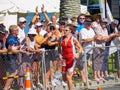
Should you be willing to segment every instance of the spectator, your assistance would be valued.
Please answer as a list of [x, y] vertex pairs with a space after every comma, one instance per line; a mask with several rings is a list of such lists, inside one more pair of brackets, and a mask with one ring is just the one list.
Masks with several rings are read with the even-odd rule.
[[93, 66], [94, 74], [94, 78], [96, 81], [103, 80], [103, 79], [100, 72], [102, 67], [104, 55], [105, 45], [105, 41], [103, 41], [102, 37], [100, 40], [99, 36], [100, 38], [100, 35], [104, 37], [107, 37], [108, 35], [108, 33], [106, 27], [107, 23], [107, 19], [103, 20], [99, 23], [101, 24], [94, 28], [94, 29], [96, 36], [95, 40], [96, 38], [95, 47], [93, 49]]
[[[103, 63], [102, 69], [104, 73], [104, 79], [108, 80], [109, 79], [115, 79], [109, 75], [108, 72], [108, 58], [109, 54], [116, 53], [117, 55], [116, 50], [117, 52], [117, 47], [116, 47], [118, 44], [118, 38], [116, 37], [117, 38], [114, 37], [111, 39], [107, 42], [106, 43], [107, 48], [106, 46], [105, 50], [105, 55]], [[108, 34], [109, 35], [110, 35], [114, 34], [118, 32], [117, 28], [118, 22], [119, 21], [115, 19], [112, 23], [111, 21], [111, 24], [107, 26]], [[110, 48], [108, 46], [114, 46]]]
[[77, 18], [77, 23], [78, 23], [77, 27], [76, 31], [77, 29], [77, 35], [79, 42], [81, 39], [81, 34], [80, 33], [81, 29], [85, 27], [84, 25], [85, 19], [85, 15], [84, 14], [80, 14]]
[[86, 68], [88, 67], [85, 67], [85, 58], [86, 58], [87, 61], [86, 61], [87, 63], [89, 59], [90, 61], [90, 56], [92, 55], [93, 51], [92, 46], [93, 48], [94, 42], [95, 33], [91, 27], [92, 20], [90, 19], [86, 19], [85, 22], [85, 28], [82, 28], [80, 32], [81, 34], [81, 42], [85, 52], [86, 56], [86, 57], [84, 55], [85, 54], [82, 54], [80, 59], [82, 60], [79, 60], [78, 65], [78, 67], [81, 72], [82, 81], [85, 83], [86, 83]]
[[18, 33], [18, 37], [20, 40], [20, 44], [22, 44], [24, 42], [25, 38], [25, 32], [24, 28], [26, 24], [26, 19], [24, 17], [20, 17], [19, 19], [18, 26], [18, 31], [19, 29]]
[[72, 32], [71, 30], [71, 32], [74, 37], [77, 38], [77, 31], [76, 30], [77, 26], [77, 22], [75, 22], [71, 23]]
[[[6, 34], [6, 31], [0, 28], [0, 68], [1, 72], [0, 73], [0, 77], [4, 77], [6, 74], [5, 75], [6, 70], [5, 69], [6, 65], [5, 62], [7, 59], [7, 53], [6, 55], [7, 51], [7, 50], [5, 46], [5, 42], [4, 38]], [[0, 80], [0, 84], [3, 84], [5, 82], [2, 80]], [[4, 53], [4, 54], [3, 55], [3, 53]]]
[[[38, 10], [38, 7], [36, 7], [36, 12], [29, 25], [29, 28], [35, 28], [35, 24], [38, 22], [41, 22], [40, 17]], [[41, 10], [41, 11], [45, 18], [45, 20], [43, 24], [45, 26], [49, 23], [50, 19], [49, 21], [49, 18], [44, 9], [44, 5], [42, 5]], [[45, 29], [45, 27], [43, 27], [44, 31]]]
[[[9, 27], [9, 31], [10, 33], [6, 41], [6, 47], [8, 50], [8, 59], [6, 63], [7, 65], [7, 70], [10, 74], [10, 76], [8, 77], [12, 77], [16, 75], [17, 75], [18, 71], [18, 67], [17, 60], [18, 54], [16, 53], [20, 52], [24, 52], [21, 50], [19, 50], [20, 45], [19, 47], [20, 44], [17, 36], [18, 34], [18, 26], [14, 25], [12, 25]], [[10, 78], [11, 79], [7, 79], [5, 85], [4, 90], [8, 90], [9, 89], [11, 84], [13, 80], [13, 78]]]

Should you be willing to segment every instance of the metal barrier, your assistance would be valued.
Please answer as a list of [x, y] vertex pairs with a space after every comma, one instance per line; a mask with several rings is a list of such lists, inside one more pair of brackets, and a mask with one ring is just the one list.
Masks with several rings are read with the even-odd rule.
[[[89, 74], [87, 62], [86, 55], [86, 51], [84, 51], [84, 53], [85, 65], [87, 74], [86, 75], [86, 80], [87, 80], [86, 84], [85, 84], [80, 81], [79, 83], [75, 83], [74, 90], [79, 90], [80, 88], [85, 89], [85, 88], [90, 89], [95, 89], [99, 86], [104, 87], [112, 85], [118, 85], [119, 84], [120, 86], [120, 79], [115, 77], [117, 76], [116, 75], [117, 74], [113, 73], [117, 71], [109, 71], [112, 72], [114, 75], [112, 75], [116, 78], [114, 80], [102, 81], [100, 81], [98, 82], [91, 79], [91, 80], [90, 82], [88, 78], [90, 77], [88, 76]], [[47, 90], [47, 88], [45, 84], [45, 79], [46, 67], [45, 56], [45, 52], [47, 52], [47, 49], [46, 51], [44, 50], [43, 49], [42, 60], [42, 66], [39, 68], [42, 68], [42, 74], [41, 72], [42, 76], [43, 88], [44, 86], [43, 90]], [[1, 77], [0, 75], [1, 80], [5, 80], [11, 78], [19, 78], [26, 77], [26, 75], [17, 76], [11, 77], [7, 77], [9, 76], [5, 77], [2, 75]], [[119, 62], [117, 62], [118, 66], [119, 69], [120, 67], [120, 47], [117, 47], [117, 55], [118, 57], [117, 58]], [[56, 90], [64, 90], [65, 89], [66, 90], [67, 88], [68, 87], [62, 88], [64, 87], [60, 85], [54, 88], [58, 89]], [[5, 54], [2, 54], [0, 57], [1, 57], [1, 62], [0, 62], [2, 66], [3, 63], [1, 63], [6, 57], [3, 58], [3, 56], [1, 56]], [[0, 69], [2, 70], [4, 67], [1, 67]], [[94, 47], [87, 47], [90, 48], [96, 48]], [[3, 83], [0, 83], [0, 85], [3, 85]], [[115, 67], [113, 67], [113, 70], [114, 70]], [[78, 79], [80, 78], [79, 76]], [[26, 54], [28, 54], [27, 52]], [[4, 74], [5, 76], [5, 73]]]

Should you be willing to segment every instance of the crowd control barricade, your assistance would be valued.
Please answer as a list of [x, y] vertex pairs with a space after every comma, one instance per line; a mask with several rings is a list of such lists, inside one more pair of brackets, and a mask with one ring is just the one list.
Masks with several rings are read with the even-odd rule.
[[[97, 47], [93, 46], [95, 47], [91, 47], [84, 48], [84, 60], [85, 64], [86, 76], [86, 83], [84, 84], [81, 79], [80, 84], [80, 88], [89, 89], [97, 89], [97, 87], [107, 87], [113, 85], [117, 85], [119, 84], [120, 86], [120, 78], [118, 78], [117, 71], [120, 70], [120, 46], [111, 46], [101, 47]], [[103, 79], [105, 78], [99, 80], [99, 81], [94, 80], [94, 76], [93, 63], [93, 56], [94, 50], [96, 48], [100, 48], [104, 49], [105, 52], [105, 48], [113, 48], [113, 50], [108, 50], [110, 51], [108, 55], [109, 55], [108, 60], [108, 72], [110, 76], [114, 78], [115, 79], [110, 79], [110, 78], [106, 80], [107, 79]], [[90, 62], [92, 62], [90, 66], [88, 65], [89, 61], [88, 59], [87, 61], [87, 55], [88, 49], [92, 49], [93, 51], [91, 54], [92, 56], [90, 59]], [[116, 51], [115, 49], [116, 47]], [[105, 57], [107, 57], [106, 55]], [[103, 61], [102, 63], [104, 63]]]
[[[92, 66], [90, 67], [89, 67], [87, 62], [88, 62], [86, 57], [86, 53], [87, 53], [85, 49], [84, 50], [83, 55], [85, 56], [83, 57], [85, 61], [85, 69], [87, 73], [86, 74], [86, 84], [83, 83], [82, 80], [79, 82], [78, 81], [75, 88], [74, 86], [74, 90], [84, 89], [88, 88], [86, 89], [97, 89], [99, 87], [114, 85], [115, 85], [119, 84], [120, 86], [120, 80], [118, 77], [117, 79], [117, 74], [116, 74], [118, 69], [120, 69], [120, 48], [119, 46], [115, 48], [117, 48], [117, 53], [110, 54], [109, 57], [110, 55], [108, 62], [108, 66], [109, 74], [113, 76], [114, 78], [114, 80], [108, 80], [104, 81], [103, 79], [103, 81], [101, 80], [98, 82], [93, 79], [93, 70]], [[1, 69], [0, 74], [0, 86], [2, 86], [5, 80], [11, 78], [16, 78], [14, 79], [23, 78], [27, 77], [26, 74], [21, 75], [17, 75], [13, 77], [9, 77], [9, 73], [4, 71], [5, 67], [6, 66], [8, 66], [3, 62], [6, 58], [7, 60], [7, 55], [5, 54], [0, 54], [0, 71]], [[42, 80], [43, 88], [43, 90], [47, 90], [46, 84], [45, 81], [46, 67], [47, 69], [46, 63], [48, 63], [45, 59], [46, 59], [46, 56], [45, 56], [49, 50], [45, 50], [43, 49], [41, 65], [42, 72], [40, 73], [42, 77], [42, 78], [39, 79]], [[61, 86], [63, 85], [59, 85], [58, 87], [57, 85], [57, 90], [67, 90], [65, 87], [65, 89]], [[25, 60], [26, 58], [29, 62], [30, 60], [28, 59], [31, 59], [32, 56], [31, 55], [28, 57], [27, 55], [27, 58], [24, 57]], [[24, 54], [29, 55], [31, 53], [26, 52], [26, 53]], [[89, 48], [93, 49], [96, 47], [86, 47]], [[21, 58], [22, 60], [23, 56], [22, 54], [20, 57], [17, 58]], [[30, 66], [30, 68], [32, 68], [31, 65], [25, 65], [27, 66], [25, 67]], [[78, 77], [78, 79], [81, 79], [81, 77]], [[117, 63], [114, 62], [118, 61], [117, 62]], [[49, 63], [50, 65], [51, 63], [51, 62]], [[92, 62], [92, 57], [91, 60]], [[25, 70], [26, 72], [26, 67]], [[40, 89], [39, 87], [38, 90]], [[110, 46], [109, 48], [111, 48]], [[117, 68], [116, 66], [117, 64]], [[31, 81], [33, 81], [32, 79]], [[31, 71], [32, 73], [32, 70]]]

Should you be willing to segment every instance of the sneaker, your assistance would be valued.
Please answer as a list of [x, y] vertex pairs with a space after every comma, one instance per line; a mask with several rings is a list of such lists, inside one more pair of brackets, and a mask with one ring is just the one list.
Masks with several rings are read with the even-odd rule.
[[113, 80], [114, 80], [114, 77], [109, 76], [106, 78]]
[[32, 85], [32, 88], [35, 89], [36, 89], [36, 87], [33, 83]]
[[58, 85], [62, 84], [61, 83], [60, 80], [56, 79], [54, 79], [54, 82]]
[[63, 81], [62, 80], [62, 84], [65, 88], [67, 85], [67, 83]]
[[98, 82], [101, 80], [97, 78], [93, 79]]
[[37, 83], [37, 86], [39, 86], [43, 89], [44, 88], [42, 84], [41, 83]]
[[51, 84], [52, 86], [56, 87], [57, 86], [54, 79], [53, 81], [52, 79]]
[[57, 71], [56, 71], [54, 75], [54, 78], [58, 79], [62, 78], [62, 73], [61, 73]]

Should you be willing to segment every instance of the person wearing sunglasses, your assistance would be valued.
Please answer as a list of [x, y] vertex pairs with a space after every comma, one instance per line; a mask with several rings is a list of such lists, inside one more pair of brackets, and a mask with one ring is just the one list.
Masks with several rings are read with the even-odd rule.
[[20, 40], [20, 44], [22, 44], [24, 42], [25, 38], [25, 32], [24, 28], [26, 24], [26, 19], [24, 17], [20, 17], [19, 19], [18, 26], [19, 32], [18, 37]]
[[[61, 37], [59, 43], [59, 47], [58, 52], [59, 50], [59, 56], [62, 61], [62, 70], [63, 80], [66, 81], [67, 81], [68, 86], [69, 90], [72, 90], [73, 83], [72, 80], [73, 72], [76, 64], [76, 60], [79, 56], [79, 55], [82, 51], [82, 47], [81, 45], [76, 38], [74, 38], [71, 34], [71, 29], [72, 31], [71, 26], [72, 25], [67, 25], [66, 27], [65, 25], [64, 32], [64, 36]], [[77, 47], [78, 51], [76, 54], [75, 46]]]
[[77, 22], [78, 24], [76, 29], [77, 33], [77, 39], [80, 40], [81, 40], [81, 34], [80, 33], [81, 29], [85, 27], [84, 25], [85, 19], [85, 14], [80, 14], [77, 18]]

